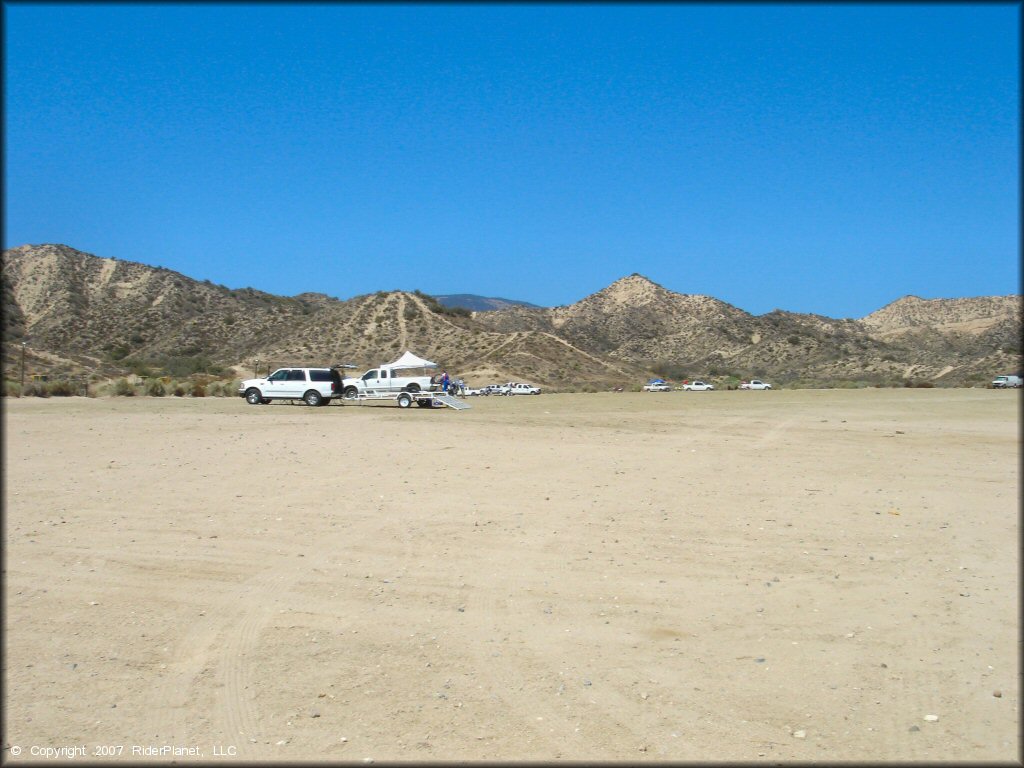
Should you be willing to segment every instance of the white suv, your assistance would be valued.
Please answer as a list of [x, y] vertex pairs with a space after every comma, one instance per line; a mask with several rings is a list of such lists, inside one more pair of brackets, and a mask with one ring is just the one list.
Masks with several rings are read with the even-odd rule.
[[267, 404], [276, 399], [287, 400], [303, 400], [308, 406], [319, 406], [328, 405], [332, 399], [342, 397], [342, 377], [335, 368], [280, 368], [265, 378], [250, 379], [241, 382], [238, 392], [250, 405]]

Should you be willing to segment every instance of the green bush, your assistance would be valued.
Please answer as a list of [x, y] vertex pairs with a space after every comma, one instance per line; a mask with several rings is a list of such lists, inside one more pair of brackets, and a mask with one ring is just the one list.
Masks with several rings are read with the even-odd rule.
[[186, 393], [185, 387], [180, 384], [176, 384], [173, 389], [173, 395], [176, 397], [183, 397]]
[[51, 396], [48, 388], [45, 382], [33, 382], [28, 384], [23, 391], [23, 396], [30, 396], [46, 398]]
[[51, 382], [45, 385], [49, 395], [56, 396], [73, 396], [79, 393], [78, 387], [70, 381], [64, 380]]
[[8, 381], [4, 380], [4, 388], [3, 395], [6, 397], [21, 397], [22, 394], [20, 382]]
[[120, 378], [115, 382], [113, 392], [114, 396], [121, 396], [130, 397], [135, 395], [135, 390], [131, 383], [126, 378]]
[[191, 397], [206, 397], [206, 387], [202, 383], [194, 382], [191, 388]]
[[240, 381], [226, 381], [225, 380], [212, 382], [207, 389], [208, 396], [223, 397], [227, 397], [234, 396], [238, 389]]
[[146, 386], [146, 395], [154, 397], [164, 397], [167, 393], [166, 389], [162, 381], [158, 379], [151, 379]]

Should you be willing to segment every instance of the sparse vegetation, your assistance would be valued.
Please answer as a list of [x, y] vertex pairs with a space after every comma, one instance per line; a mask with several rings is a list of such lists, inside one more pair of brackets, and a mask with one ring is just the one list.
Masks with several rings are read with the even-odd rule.
[[472, 311], [462, 307], [447, 307], [443, 305], [434, 297], [424, 293], [418, 290], [414, 290], [414, 294], [425, 302], [432, 313], [443, 315], [457, 317], [471, 317]]
[[659, 361], [650, 366], [650, 370], [657, 376], [670, 380], [675, 379], [683, 379], [687, 377], [687, 367], [666, 361]]
[[[91, 256], [63, 246], [34, 246], [5, 252], [3, 284], [7, 373], [11, 379], [12, 343], [30, 338], [36, 366], [59, 367], [64, 357], [69, 369], [102, 371], [94, 391], [110, 393], [113, 376], [161, 377], [167, 393], [190, 394], [194, 376], [205, 374], [206, 397], [230, 388], [213, 382], [236, 374], [225, 365], [273, 357], [284, 364], [350, 362], [369, 367], [408, 349], [448, 365], [471, 370], [484, 364], [505, 371], [501, 379], [533, 379], [547, 390], [580, 390], [600, 379], [627, 386], [656, 374], [674, 381], [704, 377], [723, 389], [753, 374], [787, 386], [908, 386], [903, 377], [910, 371], [911, 387], [925, 381], [936, 387], [987, 385], [993, 368], [1020, 369], [1019, 297], [923, 301], [876, 313], [859, 322], [779, 311], [755, 318], [711, 298], [657, 291], [657, 302], [636, 301], [651, 286], [638, 274], [577, 303], [549, 310], [521, 310], [474, 313], [462, 308], [448, 308], [421, 290], [402, 301], [398, 291], [382, 291], [342, 302], [318, 293], [284, 298], [248, 288], [234, 290], [143, 265], [121, 264], [141, 278], [150, 270], [157, 280], [137, 281], [138, 295], [70, 279], [71, 275], [93, 274]], [[18, 306], [14, 298], [26, 287], [46, 298], [47, 323]], [[4, 384], [5, 396], [31, 396], [12, 384]], [[970, 333], [964, 324], [977, 318], [987, 330]], [[328, 300], [338, 302], [321, 321], [319, 312]], [[293, 320], [303, 318], [300, 333], [294, 333]], [[134, 386], [136, 395], [145, 394], [149, 385]], [[366, 330], [375, 314], [380, 326]], [[455, 322], [436, 323], [441, 315]]]
[[59, 380], [51, 382], [47, 382], [45, 386], [50, 395], [63, 397], [79, 395], [82, 390], [81, 386], [77, 386], [72, 382], [68, 380]]
[[120, 378], [114, 383], [113, 392], [114, 396], [134, 396], [136, 393], [132, 384], [126, 378]]

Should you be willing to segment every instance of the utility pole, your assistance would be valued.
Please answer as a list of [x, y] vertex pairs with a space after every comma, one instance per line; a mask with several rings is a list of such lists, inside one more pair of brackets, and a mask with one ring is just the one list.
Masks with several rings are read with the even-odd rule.
[[254, 378], [258, 378], [258, 373], [259, 363], [260, 361], [258, 357], [255, 362], [254, 373]]
[[24, 393], [25, 381], [25, 362], [26, 342], [23, 341], [21, 344], [21, 392]]

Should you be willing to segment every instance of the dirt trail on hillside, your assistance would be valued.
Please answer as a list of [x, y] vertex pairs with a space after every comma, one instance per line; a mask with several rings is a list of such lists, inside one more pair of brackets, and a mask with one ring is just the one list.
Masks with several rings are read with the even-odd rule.
[[121, 747], [120, 759], [287, 761], [573, 760], [588, 761], [1019, 761], [1019, 395], [1013, 392], [939, 389], [560, 395], [470, 399], [471, 410], [399, 409], [390, 405], [248, 406], [239, 398], [26, 399], [5, 401], [5, 757], [12, 763], [41, 759], [38, 749], [86, 746], [86, 758], [112, 760], [97, 750]]

